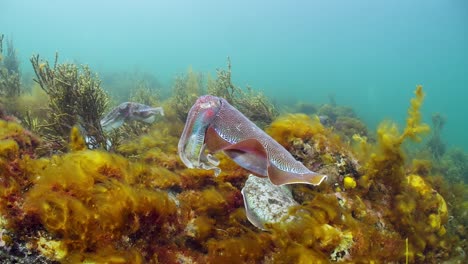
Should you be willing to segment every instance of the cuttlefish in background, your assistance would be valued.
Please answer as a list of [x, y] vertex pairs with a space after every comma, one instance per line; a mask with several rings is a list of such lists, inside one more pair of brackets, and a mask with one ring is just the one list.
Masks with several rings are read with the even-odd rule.
[[275, 185], [299, 183], [318, 185], [327, 177], [311, 171], [298, 161], [282, 146], [226, 101], [225, 99], [209, 95], [205, 95], [198, 98], [189, 112], [185, 126], [178, 145], [178, 152], [181, 159], [188, 168], [214, 169], [216, 175], [220, 174], [219, 161], [212, 155], [217, 152], [222, 151], [240, 166], [248, 170], [257, 176], [266, 177]]
[[133, 120], [145, 122], [150, 123], [154, 122], [156, 114], [164, 116], [164, 112], [162, 107], [153, 107], [138, 103], [132, 102], [124, 102], [110, 111], [105, 117], [101, 119], [100, 123], [102, 128], [106, 132], [119, 127], [123, 125], [123, 123]]

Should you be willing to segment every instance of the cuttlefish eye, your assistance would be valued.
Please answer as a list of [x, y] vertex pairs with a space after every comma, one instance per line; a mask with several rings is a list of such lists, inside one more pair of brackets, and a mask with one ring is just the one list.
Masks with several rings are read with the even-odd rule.
[[216, 97], [208, 95], [199, 98], [196, 103], [196, 107], [198, 112], [203, 112], [204, 117], [206, 118], [210, 118], [214, 117], [214, 116], [221, 106], [222, 103], [220, 99]]
[[201, 103], [200, 106], [200, 108], [204, 109], [208, 109], [212, 107], [213, 107], [214, 103], [213, 105], [213, 102], [204, 102], [206, 103]]
[[129, 112], [130, 108], [131, 108], [131, 104], [129, 103], [122, 103], [119, 107], [119, 112], [122, 114], [127, 114], [125, 113]]
[[203, 109], [207, 109], [211, 108], [216, 107], [220, 104], [219, 101], [211, 100], [210, 101], [202, 102], [201, 102], [199, 106]]

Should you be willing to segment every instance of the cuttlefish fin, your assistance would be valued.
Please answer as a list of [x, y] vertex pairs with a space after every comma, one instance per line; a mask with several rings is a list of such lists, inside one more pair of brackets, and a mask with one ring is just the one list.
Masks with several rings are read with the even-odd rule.
[[295, 184], [304, 184], [319, 185], [328, 176], [317, 173], [311, 171], [302, 174], [281, 170], [272, 164], [269, 164], [267, 171], [268, 171], [268, 176], [270, 180], [274, 185]]
[[219, 151], [222, 151], [240, 166], [259, 176], [267, 177], [267, 167], [268, 163], [266, 151], [261, 143], [255, 139], [247, 139], [234, 144], [232, 144], [221, 137], [212, 126], [207, 128], [205, 136], [205, 141], [206, 147], [211, 153], [215, 153]]
[[266, 151], [262, 144], [258, 140], [254, 139], [248, 139], [239, 142], [235, 144], [230, 145], [224, 148], [223, 151], [240, 166], [250, 171], [259, 176], [267, 177], [268, 157]]

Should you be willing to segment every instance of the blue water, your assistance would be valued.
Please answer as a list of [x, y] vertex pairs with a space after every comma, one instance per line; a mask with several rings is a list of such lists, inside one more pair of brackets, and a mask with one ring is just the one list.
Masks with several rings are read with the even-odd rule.
[[22, 72], [30, 72], [29, 56], [36, 53], [52, 61], [55, 51], [59, 51], [61, 61], [70, 61], [88, 64], [99, 73], [140, 70], [154, 74], [164, 86], [169, 87], [175, 75], [185, 72], [190, 65], [194, 70], [206, 73], [225, 66], [227, 55], [232, 58], [234, 82], [241, 86], [249, 85], [285, 102], [297, 100], [319, 103], [327, 102], [329, 93], [335, 94], [337, 103], [352, 106], [371, 127], [375, 127], [382, 119], [392, 119], [402, 123], [413, 91], [417, 84], [423, 84], [428, 97], [423, 108], [425, 119], [430, 122], [431, 113], [440, 112], [448, 118], [443, 137], [451, 145], [468, 149], [468, 142], [466, 138], [468, 105], [468, 1], [464, 0], [404, 0], [384, 1], [370, 0], [348, 1], [327, 0], [319, 1], [268, 1], [262, 0], [214, 1], [150, 1], [86, 0], [76, 1], [56, 0], [52, 1], [0, 0], [0, 32], [13, 39], [22, 62]]

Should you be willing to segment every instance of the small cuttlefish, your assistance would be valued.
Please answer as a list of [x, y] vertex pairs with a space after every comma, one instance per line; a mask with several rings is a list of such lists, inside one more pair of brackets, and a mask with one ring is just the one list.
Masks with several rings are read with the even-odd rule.
[[154, 122], [156, 113], [164, 116], [164, 112], [162, 107], [153, 107], [138, 103], [132, 102], [124, 102], [110, 111], [105, 117], [101, 119], [100, 123], [103, 130], [107, 132], [122, 126], [124, 122], [127, 122], [133, 120], [145, 122], [150, 123]]

